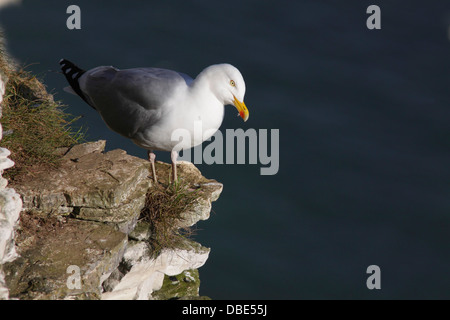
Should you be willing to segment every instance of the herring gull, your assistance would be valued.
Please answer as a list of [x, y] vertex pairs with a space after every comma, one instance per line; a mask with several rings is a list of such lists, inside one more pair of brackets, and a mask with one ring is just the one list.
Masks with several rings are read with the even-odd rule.
[[[249, 118], [249, 112], [244, 102], [244, 97], [246, 88], [244, 80], [239, 70], [230, 64], [218, 64], [207, 67], [194, 79], [183, 73], [159, 68], [137, 68], [121, 70], [111, 66], [101, 66], [85, 71], [66, 59], [61, 59], [60, 63], [62, 71], [70, 85], [65, 90], [79, 96], [100, 114], [107, 126], [112, 130], [125, 137], [130, 139], [139, 146], [148, 150], [148, 157], [151, 164], [153, 178], [156, 184], [157, 181], [154, 150], [171, 152], [172, 170], [172, 181], [177, 181], [176, 161], [180, 150], [191, 148], [210, 138], [219, 128], [223, 120], [225, 105], [234, 105], [245, 122]], [[181, 141], [172, 141], [172, 133], [178, 129], [187, 130], [191, 138]], [[199, 120], [204, 134], [198, 135], [194, 134], [194, 126]]]

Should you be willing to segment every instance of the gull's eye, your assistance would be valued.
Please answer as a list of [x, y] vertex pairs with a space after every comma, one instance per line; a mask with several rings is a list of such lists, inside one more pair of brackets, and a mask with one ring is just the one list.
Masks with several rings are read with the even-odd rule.
[[234, 87], [236, 86], [234, 85], [236, 85], [234, 80], [230, 80], [230, 85]]

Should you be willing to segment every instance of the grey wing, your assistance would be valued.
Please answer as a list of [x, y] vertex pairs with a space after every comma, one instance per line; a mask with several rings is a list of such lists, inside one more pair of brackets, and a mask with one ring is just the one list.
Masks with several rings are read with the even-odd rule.
[[189, 76], [173, 71], [155, 68], [141, 68], [121, 70], [111, 67], [98, 67], [88, 71], [80, 78], [80, 87], [89, 100], [101, 115], [106, 124], [113, 130], [129, 138], [133, 138], [136, 133], [145, 129], [161, 120], [164, 110], [163, 106], [167, 98], [180, 86], [185, 86], [192, 80]]

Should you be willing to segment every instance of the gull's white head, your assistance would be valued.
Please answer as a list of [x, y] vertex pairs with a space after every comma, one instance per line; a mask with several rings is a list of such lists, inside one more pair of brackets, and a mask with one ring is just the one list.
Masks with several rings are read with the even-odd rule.
[[249, 116], [249, 112], [244, 102], [244, 98], [246, 89], [245, 82], [242, 75], [238, 69], [229, 64], [216, 64], [207, 68], [202, 72], [209, 80], [211, 90], [224, 105], [234, 105], [237, 109], [240, 115], [245, 122]]

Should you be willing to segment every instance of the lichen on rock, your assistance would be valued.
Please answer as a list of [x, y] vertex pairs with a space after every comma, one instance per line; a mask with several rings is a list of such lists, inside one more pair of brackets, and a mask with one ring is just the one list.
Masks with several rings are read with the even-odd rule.
[[[74, 219], [69, 219], [60, 223], [54, 219], [47, 222], [45, 237], [40, 238], [36, 235], [30, 235], [36, 238], [32, 245], [21, 244], [21, 257], [6, 265], [5, 270], [6, 277], [10, 290], [10, 295], [15, 298], [24, 299], [61, 299], [87, 297], [101, 297], [101, 279], [105, 278], [115, 270], [119, 264], [127, 244], [127, 235], [105, 224], [90, 222]], [[67, 283], [70, 275], [67, 270], [71, 265], [80, 269], [80, 288], [72, 288]]]
[[159, 300], [175, 300], [173, 299], [182, 300], [206, 300], [210, 298], [203, 296], [199, 296], [200, 280], [199, 273], [197, 269], [190, 269], [184, 271], [178, 275], [172, 276], [165, 275], [161, 289], [158, 290], [152, 293], [152, 298]]

